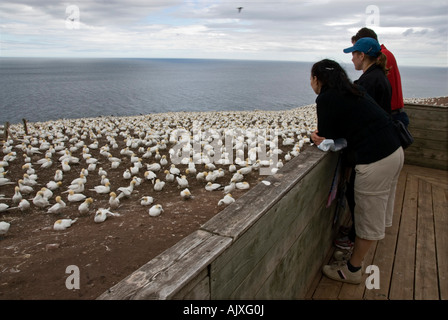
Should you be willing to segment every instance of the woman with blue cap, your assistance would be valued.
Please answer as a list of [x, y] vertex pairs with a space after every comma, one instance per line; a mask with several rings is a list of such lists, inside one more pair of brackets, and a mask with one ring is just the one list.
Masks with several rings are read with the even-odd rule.
[[355, 83], [364, 87], [369, 95], [389, 114], [391, 114], [391, 105], [392, 89], [389, 81], [387, 77], [386, 56], [381, 51], [381, 47], [377, 40], [369, 37], [359, 39], [353, 46], [343, 50], [344, 53], [352, 53], [352, 61], [356, 70], [361, 70], [364, 72], [359, 79], [355, 81]]

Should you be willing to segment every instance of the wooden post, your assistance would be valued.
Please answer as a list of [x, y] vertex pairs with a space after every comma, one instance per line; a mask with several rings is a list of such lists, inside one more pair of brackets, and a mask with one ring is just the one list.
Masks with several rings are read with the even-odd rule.
[[27, 120], [23, 118], [22, 120], [24, 125], [24, 129], [25, 135], [28, 135], [27, 122]]
[[6, 122], [4, 128], [4, 140], [6, 141], [8, 139], [9, 129], [9, 122]]

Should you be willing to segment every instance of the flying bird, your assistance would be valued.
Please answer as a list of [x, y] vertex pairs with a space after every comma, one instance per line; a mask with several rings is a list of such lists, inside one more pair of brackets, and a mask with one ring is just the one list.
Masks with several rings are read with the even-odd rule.
[[243, 8], [244, 7], [238, 7], [237, 10], [238, 8], [238, 13], [240, 13]]

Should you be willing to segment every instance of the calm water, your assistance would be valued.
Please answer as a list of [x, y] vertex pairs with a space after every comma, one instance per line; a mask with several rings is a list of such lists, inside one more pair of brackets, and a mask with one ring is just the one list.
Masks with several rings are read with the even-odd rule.
[[[160, 59], [61, 59], [0, 58], [0, 122], [19, 123], [24, 118], [30, 121], [43, 121], [70, 118], [90, 117], [112, 115], [119, 116], [178, 111], [272, 110], [285, 110], [314, 103], [316, 97], [309, 85], [309, 74], [312, 63], [220, 60]], [[447, 82], [448, 68], [417, 68], [401, 67], [404, 94], [406, 98], [443, 96], [448, 95]], [[347, 64], [346, 69], [352, 80], [356, 80], [361, 73], [354, 70], [352, 64]]]

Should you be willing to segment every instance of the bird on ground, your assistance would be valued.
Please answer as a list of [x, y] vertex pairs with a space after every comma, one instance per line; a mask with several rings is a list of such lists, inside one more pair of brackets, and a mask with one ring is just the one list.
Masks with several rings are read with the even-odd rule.
[[106, 194], [110, 192], [110, 183], [108, 182], [104, 185], [98, 185], [93, 188], [94, 189], [89, 189], [90, 191], [94, 191], [99, 194]]
[[63, 180], [63, 174], [62, 170], [58, 169], [55, 171], [54, 180], [56, 182], [58, 182]]
[[44, 193], [42, 191], [38, 191], [32, 201], [34, 205], [40, 208], [44, 208], [49, 206], [51, 205], [48, 199], [44, 197]]
[[241, 182], [244, 178], [243, 173], [242, 175], [239, 169], [236, 173], [235, 172], [231, 179], [231, 182]]
[[177, 182], [178, 184], [178, 188], [185, 188], [189, 187], [189, 184], [187, 179], [185, 175], [180, 176], [182, 177], [176, 177]]
[[165, 170], [164, 173], [166, 174], [165, 179], [166, 182], [173, 182], [175, 179], [175, 175], [171, 173], [167, 170]]
[[163, 211], [164, 213], [164, 211], [161, 205], [159, 204], [157, 204], [153, 206], [149, 209], [149, 215], [154, 217], [159, 216]]
[[153, 185], [154, 183], [156, 178], [157, 178], [156, 174], [152, 171], [149, 170], [144, 173], [144, 177], [148, 180], [152, 181]]
[[10, 179], [9, 178], [5, 178], [4, 176], [6, 172], [4, 172], [2, 173], [3, 177], [0, 177], [0, 186], [8, 185], [12, 184], [16, 184], [14, 182], [10, 181]]
[[84, 183], [82, 181], [78, 181], [78, 183], [76, 184], [70, 185], [68, 186], [68, 190], [61, 193], [69, 193], [70, 191], [74, 191], [76, 193], [80, 193], [84, 192], [85, 188]]
[[0, 203], [0, 212], [3, 212], [8, 210], [9, 209], [10, 209], [8, 204], [2, 203]]
[[169, 171], [170, 171], [171, 174], [179, 176], [180, 174], [180, 169], [175, 166], [175, 164], [172, 164]]
[[206, 190], [209, 191], [214, 191], [219, 189], [220, 187], [221, 189], [221, 184], [216, 183], [208, 182], [206, 186], [205, 187]]
[[58, 181], [58, 182], [52, 180], [50, 181], [46, 184], [46, 188], [52, 191], [54, 191], [59, 188], [62, 184], [62, 181]]
[[147, 170], [150, 171], [157, 172], [161, 170], [161, 165], [158, 163], [154, 163], [150, 164], [147, 164]]
[[110, 192], [109, 194], [110, 198], [109, 199], [109, 203], [110, 209], [115, 209], [119, 207], [120, 205], [120, 201], [117, 197], [116, 193], [114, 192]]
[[17, 185], [15, 188], [15, 192], [12, 198], [13, 203], [16, 204], [20, 203], [20, 202], [22, 199], [23, 198], [21, 192], [20, 193], [20, 189]]
[[127, 187], [120, 187], [116, 190], [119, 191], [120, 191], [120, 193], [117, 197], [119, 200], [124, 197], [129, 197], [133, 191], [137, 181], [133, 180], [129, 183], [131, 184]]
[[224, 191], [223, 189], [224, 194], [227, 194], [233, 192], [236, 188], [236, 184], [235, 182], [231, 182], [230, 184], [224, 187]]
[[154, 200], [153, 197], [149, 196], [145, 196], [140, 199], [141, 200], [140, 204], [144, 206], [150, 205], [152, 204]]
[[22, 212], [28, 211], [27, 210], [30, 208], [30, 204], [28, 200], [24, 199], [23, 199], [19, 202], [18, 207]]
[[120, 214], [111, 212], [109, 209], [101, 208], [99, 208], [96, 212], [94, 218], [94, 222], [99, 223], [104, 222], [107, 218], [109, 216], [120, 216]]
[[194, 197], [192, 195], [188, 188], [186, 189], [185, 189], [180, 192], [180, 196], [184, 199], [186, 200]]
[[68, 228], [74, 223], [77, 221], [77, 217], [76, 219], [60, 219], [55, 222], [53, 226], [53, 229], [59, 231], [64, 230]]
[[63, 211], [63, 210], [66, 206], [65, 202], [64, 202], [60, 196], [57, 196], [56, 199], [56, 203], [51, 207], [47, 210], [47, 213], [59, 213]]
[[87, 198], [84, 194], [80, 193], [76, 193], [72, 190], [70, 190], [69, 193], [68, 197], [67, 195], [67, 200], [70, 202], [78, 202], [83, 201]]
[[130, 171], [130, 169], [126, 169], [123, 173], [123, 178], [126, 179], [131, 179], [132, 175]]
[[10, 227], [10, 223], [3, 221], [1, 221], [0, 224], [0, 236], [5, 236], [8, 231]]
[[230, 193], [226, 195], [220, 200], [219, 199], [218, 206], [225, 204], [223, 205], [228, 205], [234, 202], [235, 202], [235, 200], [231, 194]]
[[87, 214], [89, 212], [91, 204], [93, 203], [93, 199], [90, 197], [86, 199], [85, 198], [84, 202], [79, 205], [78, 210], [80, 214]]
[[250, 186], [248, 182], [244, 181], [245, 182], [238, 182], [236, 183], [236, 187], [237, 189], [244, 190], [249, 189]]
[[161, 191], [165, 185], [165, 182], [160, 180], [161, 179], [156, 179], [156, 181], [154, 185], [154, 190], [157, 191]]

